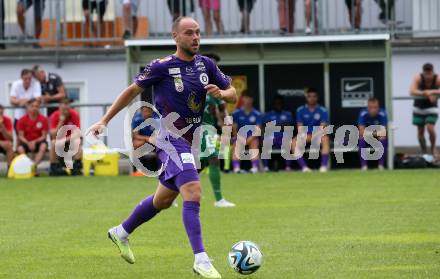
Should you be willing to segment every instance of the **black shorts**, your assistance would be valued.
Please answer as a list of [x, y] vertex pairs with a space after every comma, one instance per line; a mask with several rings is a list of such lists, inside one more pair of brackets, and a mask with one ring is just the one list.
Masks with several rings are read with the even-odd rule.
[[96, 10], [96, 11], [101, 21], [104, 16], [106, 9], [107, 4], [107, 0], [97, 1], [99, 0], [82, 0], [82, 6], [83, 10], [89, 10], [91, 14], [92, 13]]
[[45, 0], [18, 0], [17, 3], [17, 4], [25, 6], [24, 7], [26, 11], [32, 4], [34, 7], [34, 16], [41, 19], [44, 13], [45, 4]]
[[238, 0], [238, 4], [241, 12], [242, 12], [246, 9], [247, 12], [251, 12], [253, 8], [255, 1], [256, 0]]
[[[36, 143], [35, 152], [38, 152], [39, 149], [42, 144], [46, 144], [47, 147], [47, 142], [44, 140]], [[24, 148], [25, 152], [25, 153], [29, 153], [31, 152], [27, 144], [23, 143], [20, 143], [19, 146], [22, 146]]]
[[[190, 13], [194, 12], [194, 4], [193, 0], [190, 0], [190, 11], [187, 11], [186, 7], [187, 7], [186, 3], [184, 3], [188, 0], [167, 0], [167, 3], [171, 14], [178, 14], [184, 16], [188, 15]], [[183, 7], [181, 7], [181, 4], [183, 4]]]

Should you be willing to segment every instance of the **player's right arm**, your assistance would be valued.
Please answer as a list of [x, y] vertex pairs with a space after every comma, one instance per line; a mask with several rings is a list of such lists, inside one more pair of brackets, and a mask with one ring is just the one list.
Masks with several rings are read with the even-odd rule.
[[106, 127], [112, 118], [123, 109], [130, 104], [131, 101], [139, 94], [144, 90], [141, 87], [135, 83], [132, 83], [131, 85], [122, 91], [120, 95], [119, 95], [105, 114], [98, 122], [91, 126], [88, 133], [90, 133], [96, 136], [101, 133], [104, 127]]
[[91, 134], [96, 136], [100, 134], [114, 116], [127, 106], [129, 105], [131, 101], [145, 89], [155, 84], [160, 81], [163, 77], [163, 69], [167, 67], [163, 64], [168, 60], [161, 59], [163, 60], [155, 60], [145, 67], [143, 71], [136, 76], [135, 81], [130, 86], [123, 90], [109, 109], [103, 117], [95, 124], [88, 130], [87, 134], [91, 133]]

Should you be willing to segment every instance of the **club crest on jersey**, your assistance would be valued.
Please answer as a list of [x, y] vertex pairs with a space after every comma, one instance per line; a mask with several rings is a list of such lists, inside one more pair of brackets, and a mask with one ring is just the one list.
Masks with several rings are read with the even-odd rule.
[[320, 114], [319, 113], [315, 113], [314, 115], [314, 119], [317, 120], [321, 119], [320, 118]]
[[199, 113], [202, 107], [202, 102], [193, 91], [189, 96], [188, 99], [187, 104], [190, 109], [193, 113]]
[[200, 77], [200, 82], [204, 85], [208, 85], [209, 83], [209, 78], [207, 74], [205, 73], [201, 73], [199, 79]]
[[37, 122], [36, 124], [36, 128], [41, 129], [43, 125], [41, 122]]
[[183, 82], [181, 75], [175, 75], [174, 77], [173, 75], [175, 88], [177, 92], [182, 92], [184, 91], [184, 87]]

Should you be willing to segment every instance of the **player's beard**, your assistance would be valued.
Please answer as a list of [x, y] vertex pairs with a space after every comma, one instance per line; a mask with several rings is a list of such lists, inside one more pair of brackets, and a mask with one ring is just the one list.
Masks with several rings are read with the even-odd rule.
[[192, 57], [193, 56], [197, 54], [199, 50], [199, 46], [195, 48], [194, 49], [192, 45], [188, 45], [190, 46], [181, 46], [182, 51], [184, 51], [187, 55]]

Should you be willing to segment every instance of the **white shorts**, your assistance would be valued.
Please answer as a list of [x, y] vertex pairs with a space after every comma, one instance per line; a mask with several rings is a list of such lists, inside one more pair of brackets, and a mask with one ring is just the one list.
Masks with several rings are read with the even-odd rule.
[[120, 0], [121, 4], [131, 4], [131, 11], [133, 16], [136, 16], [138, 10], [139, 4], [139, 0]]

